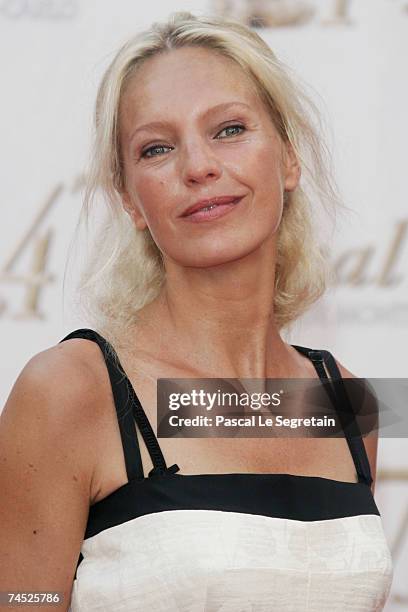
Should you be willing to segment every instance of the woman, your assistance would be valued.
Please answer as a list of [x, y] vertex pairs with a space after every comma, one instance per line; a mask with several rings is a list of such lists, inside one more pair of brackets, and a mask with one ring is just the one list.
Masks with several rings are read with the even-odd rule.
[[377, 439], [367, 438], [160, 439], [155, 438], [157, 378], [322, 378], [353, 377], [329, 352], [287, 344], [280, 334], [324, 293], [328, 273], [313, 232], [312, 198], [334, 203], [334, 194], [323, 163], [322, 146], [307, 113], [307, 102], [265, 42], [249, 28], [221, 19], [178, 13], [124, 44], [106, 72], [97, 97], [95, 147], [85, 203], [85, 215], [99, 187], [111, 207], [83, 280], [82, 295], [87, 295], [95, 324], [68, 334], [61, 342], [31, 358], [11, 391], [2, 419], [3, 546], [7, 561], [2, 569], [6, 589], [61, 591], [72, 611], [109, 610], [199, 611], [288, 610], [382, 610], [391, 585], [391, 560], [374, 497]]

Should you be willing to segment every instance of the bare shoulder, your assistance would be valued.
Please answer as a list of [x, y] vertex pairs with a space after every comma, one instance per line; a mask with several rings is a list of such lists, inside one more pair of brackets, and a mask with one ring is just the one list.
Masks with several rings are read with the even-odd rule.
[[[368, 459], [370, 464], [371, 474], [373, 479], [372, 488], [373, 494], [375, 489], [376, 475], [377, 460], [378, 448], [378, 429], [373, 429], [369, 435], [363, 437], [363, 441], [366, 451]], [[358, 378], [351, 372], [342, 364], [336, 359], [336, 363], [339, 368], [342, 378]]]
[[[17, 395], [29, 395], [35, 401], [36, 416], [46, 418], [48, 427], [54, 427], [66, 436], [71, 435], [88, 424], [95, 423], [95, 412], [98, 408], [99, 380], [100, 375], [97, 366], [100, 349], [96, 344], [82, 339], [68, 340], [37, 353], [30, 359], [22, 370], [13, 386], [9, 399]], [[26, 406], [24, 402], [16, 402], [14, 411], [22, 410]], [[52, 406], [52, 414], [46, 413]], [[40, 398], [49, 401], [39, 402]], [[29, 414], [24, 415], [28, 418]]]
[[24, 449], [37, 445], [43, 448], [43, 457], [48, 450], [50, 459], [62, 452], [70, 456], [71, 471], [75, 473], [77, 478], [88, 490], [97, 458], [95, 447], [95, 431], [101, 410], [100, 396], [101, 392], [98, 370], [95, 363], [99, 347], [93, 343], [74, 338], [36, 353], [25, 365], [18, 376], [11, 390], [1, 415], [1, 424], [0, 433], [2, 442], [8, 446], [6, 439], [15, 441], [16, 448], [24, 456]]
[[82, 343], [66, 341], [36, 354], [27, 362], [14, 383], [0, 418], [0, 487], [2, 491], [2, 503], [0, 507], [0, 537], [2, 544], [0, 555], [0, 575], [5, 587], [15, 590], [38, 590], [39, 586], [48, 591], [62, 591], [68, 603], [75, 570], [85, 531], [91, 496], [91, 486], [99, 448], [95, 441], [94, 429], [98, 419], [100, 389], [96, 383], [98, 376], [92, 364], [92, 348]]

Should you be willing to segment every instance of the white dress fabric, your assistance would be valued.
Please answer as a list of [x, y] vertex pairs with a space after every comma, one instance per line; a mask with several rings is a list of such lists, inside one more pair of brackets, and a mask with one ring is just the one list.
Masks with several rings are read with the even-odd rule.
[[365, 515], [320, 521], [308, 522], [219, 511], [175, 510], [140, 517], [101, 532], [85, 541], [83, 547], [84, 560], [80, 564], [72, 595], [71, 612], [273, 612], [371, 612], [383, 610], [392, 583], [392, 563], [379, 516]]

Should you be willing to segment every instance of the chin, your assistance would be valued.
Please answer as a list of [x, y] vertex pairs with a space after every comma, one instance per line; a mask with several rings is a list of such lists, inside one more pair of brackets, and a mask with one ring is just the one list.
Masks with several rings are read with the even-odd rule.
[[202, 248], [196, 247], [192, 253], [188, 253], [179, 254], [178, 257], [173, 258], [179, 265], [197, 268], [206, 268], [224, 265], [242, 260], [246, 257], [256, 252], [262, 246], [262, 242], [253, 243], [245, 245], [241, 243], [238, 247], [236, 239], [233, 245], [229, 246], [225, 243], [216, 249], [209, 248], [206, 250]]

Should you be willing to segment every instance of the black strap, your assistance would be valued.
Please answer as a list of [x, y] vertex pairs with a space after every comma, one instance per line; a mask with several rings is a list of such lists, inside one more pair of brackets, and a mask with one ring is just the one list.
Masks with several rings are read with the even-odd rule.
[[341, 373], [335, 360], [332, 354], [326, 350], [322, 351], [327, 368], [334, 383], [334, 388], [337, 394], [340, 410], [340, 416], [345, 413], [350, 415], [354, 418], [346, 419], [349, 424], [346, 430], [349, 434], [347, 440], [355, 462], [357, 471], [359, 478], [359, 482], [364, 482], [370, 486], [373, 481], [370, 466], [358, 421], [356, 412], [348, 394]]
[[[345, 435], [356, 469], [358, 477], [358, 481], [371, 485], [373, 481], [371, 474], [370, 466], [362, 438], [361, 431], [358, 424], [353, 406], [347, 393], [346, 388], [341, 373], [333, 356], [328, 350], [313, 350], [303, 347], [292, 345], [311, 359], [320, 379], [326, 381], [324, 387], [336, 410], [344, 430]], [[330, 376], [329, 378], [325, 369], [325, 365]], [[330, 387], [326, 382], [331, 381]]]
[[117, 354], [110, 343], [97, 332], [88, 328], [80, 328], [66, 335], [60, 342], [73, 338], [83, 338], [96, 342], [101, 349], [109, 374], [120, 431], [128, 480], [143, 479], [144, 473], [135, 426], [135, 421], [139, 428], [154, 466], [149, 475], [178, 471], [178, 465], [167, 468], [165, 460], [153, 430], [133, 387], [124, 371]]

